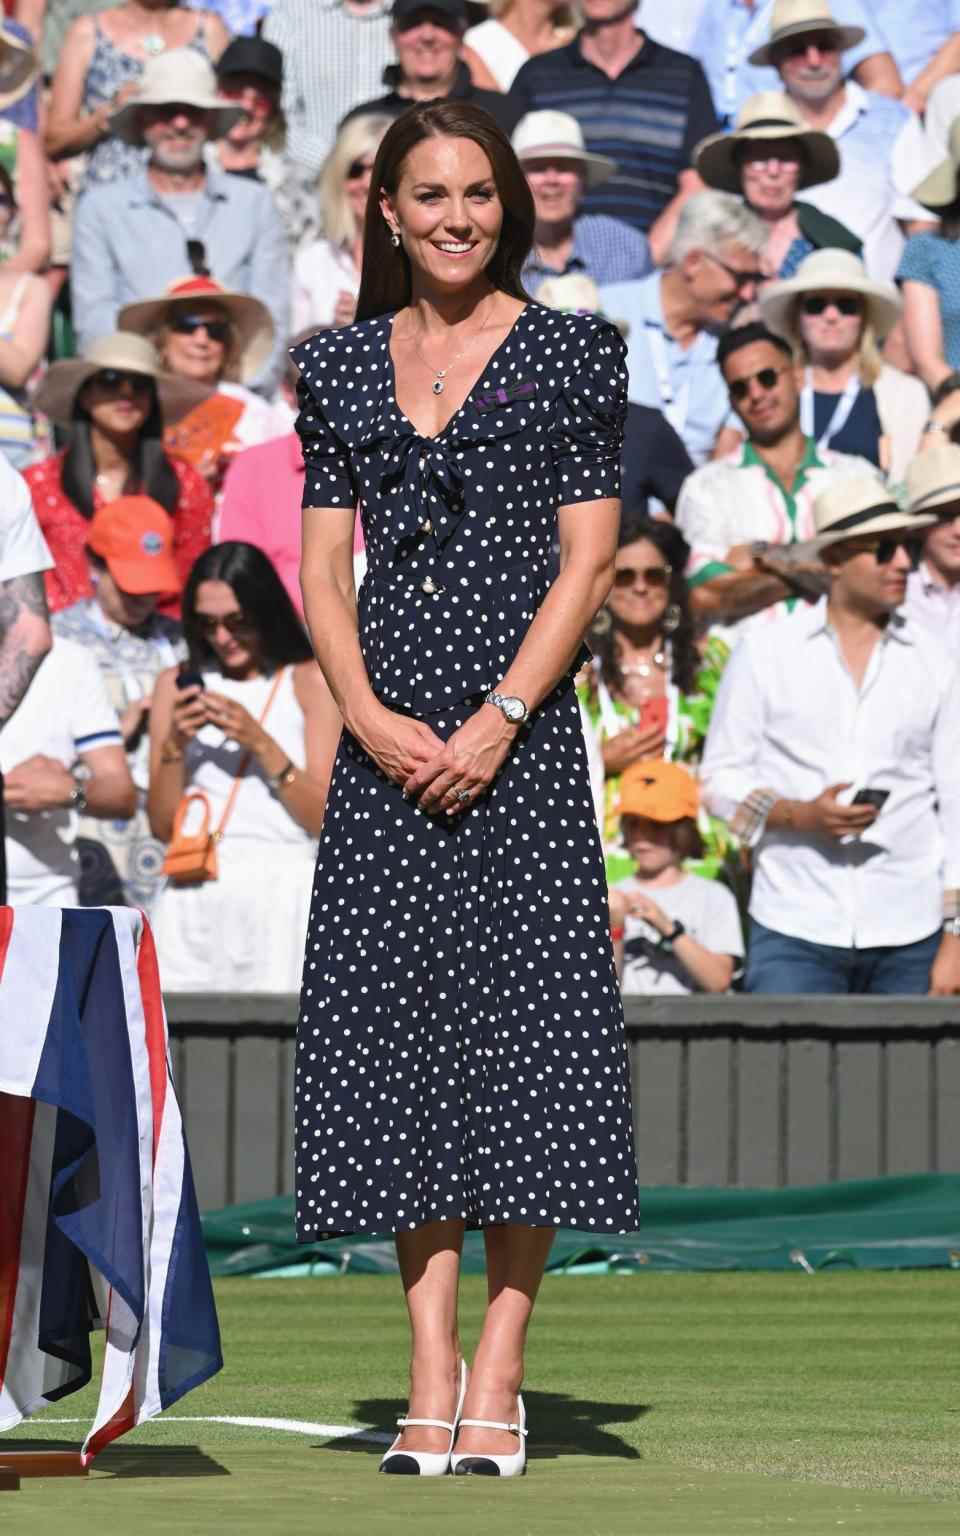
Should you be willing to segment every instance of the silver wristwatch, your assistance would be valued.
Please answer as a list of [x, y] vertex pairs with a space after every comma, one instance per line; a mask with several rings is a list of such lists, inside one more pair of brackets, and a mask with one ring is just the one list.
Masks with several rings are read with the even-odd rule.
[[943, 925], [943, 932], [954, 937], [960, 938], [960, 916], [954, 916], [944, 920]]
[[500, 710], [506, 720], [513, 725], [523, 724], [528, 718], [529, 712], [523, 700], [518, 697], [506, 696], [492, 690], [486, 697], [485, 702], [492, 705]]

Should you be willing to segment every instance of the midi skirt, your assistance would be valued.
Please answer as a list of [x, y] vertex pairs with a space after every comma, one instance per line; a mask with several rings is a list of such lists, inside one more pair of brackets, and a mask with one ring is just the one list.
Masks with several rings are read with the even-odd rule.
[[[387, 778], [346, 730], [338, 749], [320, 843], [307, 937], [296, 1058], [296, 1233], [302, 1243], [345, 1234], [392, 1234], [439, 1220], [463, 1221], [470, 1229], [510, 1223], [622, 1234], [638, 1227], [637, 1183], [623, 1014], [611, 948], [606, 884], [577, 699], [566, 681], [534, 712], [492, 786], [457, 818], [428, 814]], [[446, 740], [483, 702], [474, 698], [425, 718], [438, 736]]]

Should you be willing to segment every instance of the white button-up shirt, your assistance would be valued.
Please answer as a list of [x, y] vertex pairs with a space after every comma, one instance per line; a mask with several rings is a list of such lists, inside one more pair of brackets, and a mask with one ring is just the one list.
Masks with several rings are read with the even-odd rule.
[[812, 841], [793, 831], [759, 826], [750, 914], [768, 928], [814, 943], [860, 948], [905, 945], [938, 931], [943, 918], [943, 891], [960, 887], [960, 677], [954, 659], [923, 630], [896, 614], [875, 649], [859, 692], [844, 661], [823, 601], [745, 637], [729, 662], [719, 690], [700, 773], [705, 803], [710, 812], [729, 820], [753, 792], [767, 789], [778, 797], [810, 801], [833, 783], [848, 782], [857, 788], [887, 789], [891, 794], [873, 826], [859, 838], [842, 842]]
[[935, 580], [926, 561], [921, 561], [919, 567], [909, 575], [904, 612], [909, 618], [925, 628], [948, 652], [960, 661], [960, 584], [949, 587]]

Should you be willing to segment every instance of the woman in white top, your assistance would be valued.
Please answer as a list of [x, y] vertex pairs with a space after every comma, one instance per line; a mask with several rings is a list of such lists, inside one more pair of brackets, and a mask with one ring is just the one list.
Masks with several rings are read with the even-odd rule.
[[530, 57], [563, 46], [571, 41], [577, 30], [577, 22], [572, 7], [557, 0], [488, 0], [489, 17], [477, 25], [468, 28], [464, 36], [463, 60], [467, 63], [475, 87], [508, 92], [520, 68]]
[[292, 331], [295, 335], [306, 330], [353, 324], [360, 279], [365, 215], [371, 175], [377, 148], [392, 119], [384, 114], [360, 114], [344, 124], [322, 168], [317, 186], [322, 237], [304, 247], [295, 258], [291, 302]]
[[[183, 596], [183, 627], [190, 653], [189, 672], [166, 671], [157, 680], [150, 714], [151, 762], [148, 808], [154, 835], [169, 842], [182, 795], [196, 791], [206, 797], [217, 848], [218, 878], [194, 885], [165, 884], [156, 906], [154, 924], [164, 984], [170, 991], [294, 991], [299, 988], [316, 849], [341, 722], [296, 612], [270, 561], [258, 548], [238, 541], [215, 545], [196, 561]], [[194, 832], [192, 813], [202, 814], [202, 804], [193, 806], [184, 830]], [[234, 785], [239, 786], [224, 824]]]

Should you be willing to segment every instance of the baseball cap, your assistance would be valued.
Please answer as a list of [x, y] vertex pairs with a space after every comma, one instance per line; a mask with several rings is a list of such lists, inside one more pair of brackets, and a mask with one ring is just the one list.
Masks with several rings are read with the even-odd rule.
[[664, 760], [645, 760], [630, 765], [621, 776], [619, 786], [619, 815], [634, 815], [665, 823], [696, 817], [699, 809], [699, 794], [696, 782], [688, 771], [678, 764]]
[[467, 17], [465, 0], [393, 0], [391, 15], [395, 22], [405, 19], [419, 12], [433, 12], [440, 13], [458, 23], [466, 23]]
[[86, 539], [87, 547], [103, 559], [120, 589], [131, 594], [175, 593], [182, 589], [182, 581], [173, 559], [173, 523], [164, 508], [149, 496], [127, 495], [118, 498], [103, 506], [94, 514]]
[[280, 89], [283, 82], [283, 55], [280, 49], [262, 37], [235, 37], [228, 45], [215, 65], [218, 80], [222, 80], [232, 74], [250, 74], [262, 77]]

